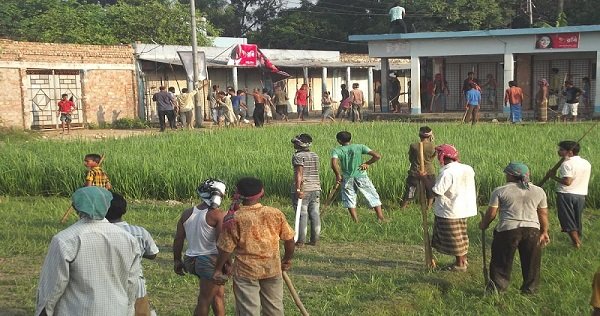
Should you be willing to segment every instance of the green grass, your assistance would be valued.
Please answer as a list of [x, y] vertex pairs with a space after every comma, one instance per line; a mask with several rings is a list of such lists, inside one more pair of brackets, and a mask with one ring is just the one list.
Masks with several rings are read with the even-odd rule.
[[[600, 246], [600, 210], [586, 210], [584, 221], [584, 247], [579, 250], [572, 249], [566, 235], [560, 233], [555, 213], [551, 212], [551, 244], [543, 251], [542, 276], [539, 295], [522, 296], [518, 289], [522, 280], [518, 260], [515, 261], [511, 286], [508, 292], [499, 296], [483, 296], [483, 286], [480, 232], [477, 228], [478, 217], [469, 219], [470, 252], [468, 273], [429, 271], [423, 265], [424, 256], [420, 226], [420, 211], [413, 206], [407, 210], [390, 209], [385, 213], [392, 221], [383, 225], [377, 224], [374, 214], [363, 208], [359, 209], [360, 224], [353, 224], [345, 210], [336, 205], [324, 212], [322, 240], [318, 247], [307, 247], [297, 250], [290, 275], [301, 298], [311, 315], [479, 315], [586, 315], [589, 311], [590, 281], [599, 263], [597, 250]], [[2, 197], [0, 212], [4, 219], [0, 225], [0, 280], [0, 315], [29, 315], [33, 312], [39, 272], [51, 237], [67, 226], [58, 224], [58, 220], [69, 204], [68, 199], [52, 197]], [[143, 260], [149, 296], [159, 315], [190, 315], [194, 307], [197, 290], [197, 279], [191, 276], [181, 277], [173, 273], [171, 245], [177, 219], [185, 205], [173, 207], [163, 202], [131, 202], [125, 220], [146, 227], [154, 237], [161, 251], [155, 261]], [[291, 222], [292, 212], [289, 203], [280, 199], [267, 199], [266, 203], [280, 207]], [[286, 315], [299, 315], [286, 289], [285, 298]], [[233, 315], [233, 295], [229, 283], [226, 292], [228, 315]], [[436, 254], [440, 265], [447, 265], [453, 262], [453, 257]], [[488, 231], [487, 239], [488, 259], [492, 233]]]
[[[266, 183], [266, 203], [281, 208], [291, 222], [293, 217], [288, 195], [292, 178], [290, 138], [305, 131], [314, 137], [313, 149], [321, 156], [321, 176], [325, 194], [332, 187], [334, 180], [329, 164], [329, 153], [336, 144], [334, 134], [343, 129], [352, 132], [356, 143], [364, 143], [383, 154], [383, 159], [371, 167], [368, 173], [383, 198], [385, 214], [392, 220], [384, 225], [378, 224], [373, 213], [366, 210], [363, 203], [359, 209], [360, 224], [353, 224], [346, 212], [336, 204], [323, 215], [322, 243], [317, 247], [307, 247], [297, 251], [290, 274], [305, 305], [312, 315], [505, 315], [528, 314], [555, 315], [588, 315], [591, 278], [599, 263], [597, 250], [600, 246], [600, 187], [594, 185], [598, 172], [594, 167], [585, 214], [583, 248], [577, 251], [571, 248], [567, 236], [560, 234], [555, 212], [551, 210], [551, 244], [544, 250], [540, 293], [534, 296], [521, 296], [518, 290], [521, 280], [519, 264], [515, 262], [512, 284], [508, 294], [483, 297], [481, 242], [477, 217], [469, 219], [470, 252], [468, 272], [463, 274], [441, 271], [427, 271], [423, 266], [421, 215], [416, 206], [404, 211], [396, 209], [408, 166], [407, 155], [408, 144], [415, 141], [419, 124], [399, 123], [366, 123], [299, 126], [270, 126], [263, 129], [226, 129], [195, 131], [96, 141], [55, 141], [10, 137], [0, 140], [0, 239], [0, 315], [31, 315], [34, 308], [38, 276], [51, 237], [65, 227], [57, 222], [69, 205], [67, 197], [82, 184], [85, 171], [82, 162], [84, 154], [95, 152], [106, 154], [105, 169], [111, 176], [115, 190], [125, 193], [132, 204], [125, 220], [146, 227], [154, 237], [161, 251], [155, 261], [143, 260], [149, 295], [159, 315], [189, 315], [194, 307], [198, 281], [193, 276], [179, 277], [172, 270], [171, 243], [179, 213], [194, 200], [194, 188], [206, 177], [219, 177], [231, 184], [244, 175], [258, 176]], [[522, 160], [530, 166], [535, 182], [557, 161], [556, 144], [561, 140], [579, 138], [592, 124], [556, 124], [516, 126], [482, 124], [474, 127], [449, 123], [432, 123], [437, 143], [454, 143], [461, 153], [461, 160], [475, 168], [480, 203], [482, 211], [492, 189], [503, 183], [502, 168], [511, 160]], [[598, 131], [594, 129], [583, 142], [581, 154], [595, 166], [600, 164]], [[291, 298], [285, 294], [286, 315], [299, 315]], [[227, 295], [228, 316], [232, 314], [232, 292], [228, 284]], [[451, 264], [453, 258], [438, 254], [440, 265]], [[185, 205], [171, 206], [161, 200], [181, 200]], [[549, 183], [546, 188], [552, 203], [554, 197]], [[488, 258], [492, 232], [488, 232]]]

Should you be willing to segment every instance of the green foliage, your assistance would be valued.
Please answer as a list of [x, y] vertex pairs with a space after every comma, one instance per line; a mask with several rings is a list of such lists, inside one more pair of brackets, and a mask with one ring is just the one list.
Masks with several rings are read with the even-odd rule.
[[148, 123], [145, 121], [138, 118], [130, 119], [132, 118], [121, 118], [116, 120], [116, 121], [112, 123], [112, 127], [116, 129], [144, 129], [149, 127]]
[[556, 23], [556, 27], [561, 27], [568, 26], [568, 23], [566, 13], [563, 11], [558, 14], [558, 17]]
[[18, 129], [14, 128], [10, 128], [0, 127], [0, 143], [5, 142], [22, 142], [27, 141], [34, 140], [39, 138], [39, 133], [33, 132], [29, 130]]
[[[186, 45], [190, 43], [191, 37], [189, 29], [190, 21], [189, 7], [180, 4], [176, 2], [169, 4], [162, 0], [150, 0], [142, 1], [120, 0], [114, 5], [101, 6], [94, 3], [80, 2], [73, 0], [5, 0], [0, 3], [0, 12], [8, 12], [0, 16], [0, 36], [18, 40], [45, 42], [90, 44], [102, 44], [111, 45], [139, 41], [148, 43], [155, 42], [162, 44], [173, 44]], [[207, 45], [211, 42], [198, 31], [198, 41], [200, 45]], [[217, 35], [210, 24], [206, 26], [210, 34]]]

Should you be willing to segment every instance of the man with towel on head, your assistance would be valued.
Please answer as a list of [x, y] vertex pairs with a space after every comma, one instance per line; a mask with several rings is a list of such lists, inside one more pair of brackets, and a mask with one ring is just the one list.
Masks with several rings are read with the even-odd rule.
[[511, 162], [504, 170], [506, 177], [506, 185], [495, 188], [491, 195], [488, 209], [479, 226], [484, 231], [498, 214], [499, 221], [494, 230], [494, 238], [492, 244], [492, 255], [490, 265], [490, 278], [498, 291], [506, 291], [510, 281], [514, 256], [517, 249], [519, 250], [519, 255], [523, 277], [521, 292], [525, 294], [534, 294], [537, 290], [540, 278], [541, 250], [549, 241], [548, 228], [547, 198], [543, 189], [529, 182], [529, 168], [521, 162]]
[[72, 196], [72, 204], [81, 219], [77, 222], [54, 236], [50, 244], [48, 253], [42, 268], [37, 294], [36, 315], [133, 315], [137, 293], [139, 276], [141, 275], [141, 251], [137, 241], [131, 234], [105, 219], [113, 195], [104, 188], [91, 186], [78, 189]]
[[452, 271], [467, 271], [467, 255], [469, 244], [467, 232], [467, 218], [477, 215], [476, 192], [473, 168], [459, 162], [459, 153], [453, 145], [445, 144], [436, 147], [438, 159], [442, 167], [432, 190], [435, 194], [434, 211], [435, 216], [432, 239], [432, 247], [444, 254], [455, 256], [455, 263], [448, 268]]

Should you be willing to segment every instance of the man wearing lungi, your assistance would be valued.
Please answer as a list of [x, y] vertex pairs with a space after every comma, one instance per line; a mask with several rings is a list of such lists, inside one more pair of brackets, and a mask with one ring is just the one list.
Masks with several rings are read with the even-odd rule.
[[435, 195], [434, 208], [434, 223], [432, 239], [432, 247], [444, 254], [455, 256], [455, 263], [448, 268], [452, 271], [467, 271], [467, 257], [469, 242], [467, 231], [467, 218], [477, 215], [475, 180], [473, 168], [459, 162], [459, 153], [453, 145], [444, 144], [436, 147], [437, 156], [442, 167], [432, 190]]
[[568, 233], [575, 248], [580, 248], [581, 244], [582, 222], [582, 215], [585, 202], [585, 198], [588, 192], [588, 186], [591, 173], [591, 164], [585, 159], [579, 156], [580, 146], [576, 141], [561, 141], [558, 145], [558, 155], [564, 160], [558, 170], [558, 177], [555, 169], [551, 169], [547, 174], [550, 178], [557, 182], [556, 190], [557, 196], [556, 200], [558, 216], [562, 231]]
[[513, 261], [516, 250], [518, 249], [523, 277], [521, 292], [525, 294], [534, 294], [537, 290], [540, 278], [541, 248], [549, 242], [547, 207], [547, 198], [544, 189], [529, 183], [529, 169], [525, 164], [518, 162], [511, 162], [504, 170], [507, 183], [502, 186], [495, 188], [491, 195], [488, 209], [486, 214], [479, 225], [482, 230], [486, 229], [498, 214], [499, 221], [494, 230], [494, 238], [492, 244], [492, 255], [490, 265], [490, 278], [498, 291], [506, 291], [510, 281]]

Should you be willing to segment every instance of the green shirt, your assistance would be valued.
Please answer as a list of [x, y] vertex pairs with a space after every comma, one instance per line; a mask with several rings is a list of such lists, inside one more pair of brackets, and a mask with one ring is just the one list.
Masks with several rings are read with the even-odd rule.
[[332, 154], [332, 158], [336, 158], [339, 159], [339, 163], [341, 168], [343, 177], [346, 178], [355, 178], [366, 177], [367, 175], [366, 171], [358, 169], [363, 162], [362, 157], [363, 154], [367, 154], [372, 150], [365, 145], [359, 144], [350, 144], [348, 145], [344, 145], [333, 149]]

